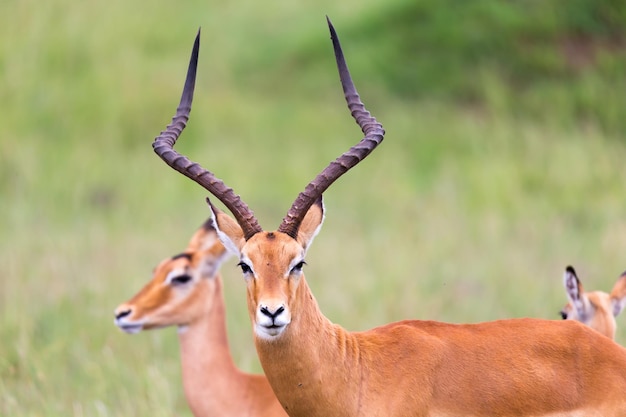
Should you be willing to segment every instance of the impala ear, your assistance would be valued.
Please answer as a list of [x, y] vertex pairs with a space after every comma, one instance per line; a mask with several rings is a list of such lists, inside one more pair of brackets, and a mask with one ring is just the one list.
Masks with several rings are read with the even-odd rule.
[[221, 242], [227, 250], [238, 257], [240, 257], [241, 249], [245, 243], [244, 234], [242, 229], [236, 221], [211, 203], [207, 197], [207, 202], [212, 214], [212, 223]]
[[577, 276], [575, 271], [572, 266], [567, 266], [564, 275], [564, 284], [568, 298], [572, 305], [577, 311], [579, 316], [582, 316], [584, 311], [584, 303], [583, 299], [584, 291], [581, 283]]
[[626, 271], [620, 277], [614, 286], [610, 294], [610, 297], [613, 309], [613, 315], [616, 317], [626, 306]]
[[306, 253], [313, 240], [320, 230], [325, 216], [325, 210], [322, 196], [320, 196], [313, 204], [305, 216], [298, 230], [297, 236], [297, 240], [302, 246]]
[[213, 225], [213, 220], [209, 217], [200, 227], [194, 234], [188, 244], [186, 252], [192, 252], [205, 251], [211, 248], [217, 244], [220, 244], [216, 229]]

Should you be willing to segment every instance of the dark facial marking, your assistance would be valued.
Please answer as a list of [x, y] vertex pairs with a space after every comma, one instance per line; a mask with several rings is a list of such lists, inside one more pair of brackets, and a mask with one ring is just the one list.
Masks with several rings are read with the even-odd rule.
[[188, 253], [181, 253], [172, 257], [171, 259], [174, 260], [181, 258], [185, 258], [190, 261], [191, 261], [192, 255]]

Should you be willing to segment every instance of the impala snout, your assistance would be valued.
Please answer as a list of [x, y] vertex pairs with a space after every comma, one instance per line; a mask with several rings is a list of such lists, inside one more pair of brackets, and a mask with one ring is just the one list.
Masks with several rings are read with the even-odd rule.
[[256, 317], [256, 329], [257, 335], [263, 338], [272, 338], [280, 335], [285, 328], [291, 321], [291, 315], [285, 305], [281, 303], [274, 303], [270, 304], [260, 303], [257, 310]]
[[129, 320], [132, 315], [133, 311], [132, 307], [123, 304], [118, 307], [114, 312], [115, 316], [114, 322], [119, 328], [125, 332], [130, 334], [134, 334], [140, 332], [143, 328], [143, 322]]

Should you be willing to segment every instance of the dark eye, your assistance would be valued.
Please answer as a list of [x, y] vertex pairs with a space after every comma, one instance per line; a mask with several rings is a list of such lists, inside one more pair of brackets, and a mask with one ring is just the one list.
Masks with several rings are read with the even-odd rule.
[[252, 273], [252, 271], [250, 267], [245, 263], [243, 262], [239, 262], [238, 265], [241, 269], [244, 274], [248, 274]]
[[301, 261], [293, 267], [290, 272], [291, 274], [299, 273], [303, 270], [302, 269], [306, 263], [305, 261]]
[[190, 275], [184, 274], [172, 278], [170, 282], [171, 282], [172, 285], [183, 285], [189, 282], [192, 278]]

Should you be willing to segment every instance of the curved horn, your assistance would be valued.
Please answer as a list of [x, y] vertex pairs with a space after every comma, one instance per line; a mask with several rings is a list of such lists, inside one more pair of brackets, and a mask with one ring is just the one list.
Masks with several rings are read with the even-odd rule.
[[253, 213], [240, 197], [233, 192], [232, 188], [227, 187], [223, 181], [217, 178], [209, 171], [175, 151], [173, 147], [187, 123], [193, 99], [199, 50], [200, 34], [199, 30], [194, 43], [182, 96], [175, 115], [169, 125], [155, 139], [152, 145], [156, 154], [171, 167], [199, 184], [220, 200], [232, 213], [243, 230], [246, 241], [258, 232], [262, 231]]
[[328, 24], [334, 49], [339, 74], [346, 100], [352, 116], [361, 129], [365, 136], [359, 143], [352, 147], [329, 165], [312, 181], [307, 185], [304, 191], [300, 193], [280, 225], [278, 230], [296, 238], [299, 227], [308, 210], [319, 196], [336, 180], [357, 164], [373, 151], [378, 144], [383, 140], [385, 131], [382, 126], [365, 108], [351, 79], [336, 32], [329, 18], [327, 17]]

